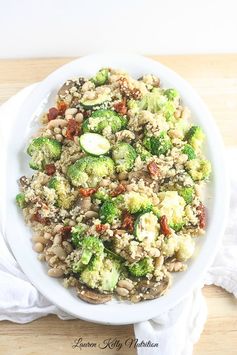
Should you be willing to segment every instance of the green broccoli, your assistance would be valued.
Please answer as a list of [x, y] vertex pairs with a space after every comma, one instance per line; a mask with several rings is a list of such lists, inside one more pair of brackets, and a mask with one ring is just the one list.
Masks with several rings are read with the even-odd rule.
[[151, 202], [148, 197], [144, 194], [132, 191], [130, 192], [125, 194], [124, 199], [126, 208], [129, 212], [133, 214], [136, 213], [148, 212], [152, 210], [153, 207]]
[[176, 99], [180, 97], [180, 96], [177, 90], [172, 88], [168, 89], [167, 88], [164, 92], [164, 95], [169, 99], [167, 100], [174, 101]]
[[187, 155], [188, 156], [188, 160], [191, 160], [196, 158], [196, 154], [194, 148], [189, 144], [187, 144], [183, 147], [182, 152], [182, 153]]
[[108, 68], [103, 68], [105, 69], [100, 69], [96, 74], [91, 80], [95, 85], [96, 86], [104, 85], [108, 80], [109, 75], [109, 71]]
[[154, 155], [160, 156], [161, 154], [165, 155], [171, 149], [172, 145], [171, 141], [166, 132], [162, 131], [159, 136], [145, 137], [143, 141], [143, 143], [144, 147]]
[[22, 209], [26, 207], [25, 193], [24, 195], [24, 193], [20, 193], [16, 195], [16, 202], [19, 208], [20, 207]]
[[174, 118], [174, 114], [176, 110], [176, 106], [173, 100], [172, 101], [168, 99], [167, 95], [163, 94], [162, 90], [158, 88], [153, 88], [152, 92], [150, 92], [143, 97], [139, 104], [140, 109], [145, 110], [147, 110], [153, 113], [162, 113], [168, 122], [169, 121]]
[[121, 116], [114, 111], [113, 110], [99, 109], [101, 110], [97, 110], [92, 113], [91, 117], [85, 120], [82, 126], [83, 132], [87, 132], [102, 133], [105, 128], [107, 128], [111, 129], [112, 133], [114, 133], [126, 127], [127, 122], [126, 118]]
[[67, 179], [66, 179], [62, 176], [58, 176], [51, 178], [48, 184], [48, 187], [54, 189], [57, 195], [57, 205], [66, 209], [70, 208], [75, 199], [71, 192], [71, 188], [69, 183]]
[[128, 267], [129, 271], [133, 276], [138, 277], [146, 276], [148, 274], [152, 273], [154, 269], [154, 265], [153, 264], [152, 259], [147, 257], [147, 258], [142, 259], [139, 261], [133, 264]]
[[107, 200], [109, 201], [105, 201], [101, 207], [99, 213], [102, 223], [108, 223], [112, 224], [115, 219], [119, 219], [121, 216], [121, 211], [118, 207], [116, 203], [113, 201]]
[[123, 142], [121, 142], [116, 144], [112, 150], [112, 157], [115, 163], [117, 172], [127, 172], [131, 170], [133, 168], [135, 160], [137, 155], [135, 150], [130, 144]]
[[108, 193], [104, 188], [100, 187], [93, 195], [92, 198], [93, 200], [97, 200], [101, 203], [105, 202], [106, 200], [110, 199], [110, 197]]
[[101, 292], [109, 292], [113, 291], [116, 286], [119, 279], [120, 274], [121, 270], [121, 265], [118, 259], [107, 257], [102, 258], [95, 255], [88, 265], [82, 272], [80, 276], [80, 281], [93, 289], [97, 289]]
[[185, 206], [185, 202], [183, 197], [179, 195], [177, 191], [164, 191], [158, 193], [159, 203], [158, 207], [160, 211], [160, 215], [162, 216], [166, 216], [168, 221], [168, 224], [171, 226], [179, 225], [183, 223], [184, 210]]
[[193, 199], [194, 195], [195, 191], [194, 193], [194, 188], [192, 187], [185, 187], [181, 188], [178, 192], [178, 193], [181, 197], [182, 196], [186, 203], [187, 204], [191, 203]]
[[179, 232], [183, 227], [185, 223], [184, 222], [180, 222], [180, 223], [173, 224], [169, 224], [170, 227], [177, 232]]
[[200, 149], [201, 146], [204, 140], [205, 136], [201, 128], [202, 127], [196, 126], [192, 126], [188, 131], [186, 134], [185, 138], [192, 147], [196, 150]]
[[29, 164], [32, 169], [39, 170], [43, 170], [45, 165], [50, 163], [55, 160], [59, 160], [61, 153], [61, 143], [54, 139], [44, 137], [40, 137], [32, 140], [30, 144], [27, 149], [27, 152], [32, 158]]
[[137, 143], [136, 146], [136, 151], [137, 153], [140, 157], [142, 161], [146, 161], [148, 159], [152, 156], [150, 152], [141, 145], [142, 144]]
[[195, 159], [188, 161], [185, 166], [188, 172], [194, 181], [198, 181], [206, 179], [210, 176], [211, 170], [211, 165], [209, 161], [205, 159]]
[[86, 156], [76, 161], [73, 165], [69, 166], [67, 171], [67, 175], [71, 181], [72, 184], [77, 187], [79, 186], [88, 187], [94, 187], [100, 182], [102, 178], [113, 175], [114, 171], [114, 163], [111, 158], [102, 156], [98, 157], [90, 156]]
[[73, 227], [72, 226], [71, 235], [71, 240], [74, 246], [78, 248], [81, 244], [83, 237], [84, 236], [86, 231], [87, 231], [88, 227], [86, 224], [81, 223], [77, 225]]
[[152, 90], [152, 91], [145, 95], [139, 103], [139, 108], [143, 110], [147, 110], [153, 113], [155, 113], [160, 112], [162, 108], [168, 101], [167, 97], [163, 95], [162, 94], [162, 90], [156, 88]]
[[128, 110], [129, 109], [137, 111], [139, 110], [139, 102], [133, 99], [130, 99], [127, 103]]
[[95, 255], [101, 259], [104, 255], [103, 250], [104, 252], [104, 246], [102, 242], [99, 238], [93, 236], [90, 236], [83, 238], [80, 243], [82, 253], [80, 259], [72, 264], [72, 268], [73, 272], [78, 273], [80, 273], [86, 265], [88, 265], [94, 254]]

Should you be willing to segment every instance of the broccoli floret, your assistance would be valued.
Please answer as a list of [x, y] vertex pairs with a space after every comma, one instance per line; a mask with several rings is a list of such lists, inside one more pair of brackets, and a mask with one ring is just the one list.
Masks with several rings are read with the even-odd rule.
[[139, 102], [133, 99], [132, 99], [128, 101], [127, 104], [128, 109], [130, 109], [138, 111], [139, 109]]
[[88, 228], [88, 226], [82, 223], [80, 223], [72, 228], [71, 233], [71, 240], [74, 246], [77, 247], [81, 246], [82, 239], [84, 235]]
[[110, 110], [100, 109], [102, 110], [97, 110], [92, 113], [91, 117], [85, 120], [82, 126], [84, 134], [86, 132], [102, 133], [103, 135], [103, 131], [106, 127], [107, 128], [111, 129], [111, 132], [114, 133], [121, 130], [121, 129], [125, 128], [127, 122], [126, 118], [121, 116], [114, 111]]
[[176, 105], [174, 100], [170, 101], [166, 95], [164, 95], [162, 90], [157, 88], [153, 88], [152, 92], [146, 94], [140, 102], [139, 107], [144, 110], [147, 110], [153, 113], [162, 113], [168, 122], [169, 121], [174, 118], [174, 113], [176, 109]]
[[57, 195], [57, 205], [66, 209], [70, 208], [72, 204], [75, 199], [71, 192], [71, 188], [69, 182], [63, 177], [61, 176], [52, 177], [48, 184], [48, 187], [54, 189]]
[[189, 259], [193, 254], [195, 249], [195, 243], [191, 236], [187, 235], [185, 235], [179, 237], [178, 245], [178, 249], [175, 256], [176, 256], [177, 259], [181, 261], [185, 261]]
[[158, 193], [158, 197], [160, 200], [158, 207], [160, 212], [161, 216], [166, 216], [168, 220], [168, 224], [171, 226], [180, 225], [178, 224], [183, 223], [184, 210], [185, 206], [185, 202], [183, 198], [179, 195], [177, 191], [164, 191], [166, 192], [162, 192]]
[[93, 289], [97, 289], [102, 292], [110, 292], [114, 290], [118, 281], [121, 269], [120, 262], [116, 259], [108, 257], [102, 258], [95, 256], [90, 262], [88, 266], [84, 269], [80, 276], [80, 281]]
[[69, 166], [67, 171], [67, 175], [70, 179], [73, 185], [77, 187], [79, 186], [88, 187], [95, 187], [101, 180], [103, 178], [107, 176], [113, 175], [114, 171], [114, 163], [112, 159], [108, 157], [100, 156], [101, 157], [86, 156], [76, 161], [73, 165]]
[[144, 147], [154, 155], [160, 156], [162, 154], [166, 154], [172, 146], [171, 140], [170, 139], [166, 132], [161, 132], [159, 136], [145, 137], [143, 141], [143, 143]]
[[110, 197], [108, 193], [105, 189], [101, 187], [102, 188], [100, 188], [94, 193], [92, 198], [94, 199], [92, 200], [97, 200], [101, 203], [106, 201], [106, 200], [110, 199]]
[[130, 191], [132, 192], [126, 193], [124, 197], [126, 209], [131, 213], [135, 213], [148, 212], [152, 210], [152, 206], [153, 207], [151, 202], [145, 194], [137, 193], [139, 192]]
[[191, 160], [196, 158], [196, 154], [194, 148], [189, 144], [187, 144], [183, 147], [182, 152], [182, 153], [187, 155], [188, 156], [188, 160]]
[[184, 222], [180, 222], [180, 223], [173, 224], [169, 224], [170, 227], [177, 232], [179, 232], [183, 227], [185, 223]]
[[116, 144], [114, 148], [112, 150], [112, 157], [116, 165], [116, 168], [117, 172], [127, 172], [131, 170], [132, 169], [137, 155], [135, 150], [130, 144], [123, 142], [121, 142]]
[[202, 127], [196, 126], [192, 126], [188, 131], [186, 134], [185, 138], [192, 147], [196, 150], [200, 149], [201, 146], [204, 140], [205, 136], [201, 128]]
[[108, 200], [109, 201], [105, 201], [101, 207], [99, 213], [100, 218], [103, 224], [104, 223], [108, 223], [112, 224], [115, 219], [119, 219], [121, 216], [121, 211], [118, 207], [116, 203], [116, 202]]
[[102, 259], [104, 255], [103, 250], [104, 252], [104, 246], [102, 242], [99, 238], [93, 236], [89, 236], [84, 238], [80, 241], [81, 250], [82, 252], [79, 261], [73, 262], [72, 267], [73, 272], [78, 273], [79, 273], [84, 269], [86, 265], [88, 265], [93, 256], [94, 255], [98, 256], [96, 257]]
[[152, 91], [145, 95], [139, 103], [139, 108], [143, 110], [147, 110], [153, 113], [155, 113], [160, 112], [162, 108], [168, 101], [167, 97], [163, 95], [162, 94], [162, 90], [156, 88], [152, 90]]
[[186, 168], [189, 173], [194, 181], [198, 181], [206, 179], [210, 176], [211, 170], [211, 165], [209, 161], [204, 159], [194, 159], [192, 160], [187, 162], [186, 164]]
[[109, 70], [106, 68], [99, 70], [96, 74], [91, 80], [96, 86], [104, 85], [107, 82], [109, 74]]
[[20, 193], [16, 195], [16, 202], [19, 208], [20, 207], [22, 209], [26, 207], [25, 193], [24, 195], [24, 193]]
[[99, 238], [92, 236], [88, 236], [90, 237], [85, 237], [82, 241], [81, 245], [82, 247], [82, 254], [81, 259], [82, 263], [87, 265], [89, 262], [93, 254], [97, 255], [102, 255], [104, 250], [104, 246], [102, 242]]
[[168, 89], [167, 88], [164, 92], [164, 95], [169, 99], [167, 100], [174, 101], [176, 98], [177, 100], [180, 96], [177, 90], [172, 88]]
[[45, 165], [51, 162], [60, 158], [61, 152], [61, 143], [54, 139], [44, 137], [40, 137], [32, 140], [30, 144], [27, 149], [27, 152], [32, 158], [29, 164], [32, 169], [39, 170], [43, 170]]
[[137, 143], [136, 146], [136, 151], [139, 156], [140, 156], [141, 160], [145, 161], [151, 157], [152, 156], [150, 152], [141, 145], [142, 144]]
[[129, 266], [129, 271], [133, 276], [138, 277], [146, 276], [148, 274], [152, 273], [154, 269], [153, 263], [151, 258], [145, 258]]
[[186, 203], [187, 204], [191, 203], [193, 199], [194, 195], [194, 188], [192, 187], [185, 187], [181, 189], [178, 192], [180, 196], [182, 196]]

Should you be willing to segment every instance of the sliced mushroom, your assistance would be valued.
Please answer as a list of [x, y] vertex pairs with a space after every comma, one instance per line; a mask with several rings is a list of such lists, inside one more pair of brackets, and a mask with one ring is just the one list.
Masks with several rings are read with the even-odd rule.
[[73, 87], [75, 86], [75, 82], [72, 80], [68, 80], [68, 82], [67, 80], [59, 90], [58, 92], [58, 96], [61, 98], [63, 98], [69, 94], [69, 90]]
[[107, 302], [111, 300], [111, 295], [107, 294], [102, 294], [94, 290], [89, 289], [82, 285], [77, 288], [77, 294], [79, 298], [88, 303], [95, 304], [102, 304]]
[[80, 78], [73, 80], [67, 80], [59, 90], [58, 92], [58, 96], [61, 98], [63, 98], [67, 96], [72, 88], [76, 86], [77, 92], [81, 86], [85, 83], [85, 79], [81, 77]]
[[151, 300], [159, 297], [163, 295], [170, 285], [170, 278], [167, 274], [160, 282], [148, 280], [142, 280], [137, 284], [136, 289], [136, 293], [140, 295], [141, 299], [147, 300]]

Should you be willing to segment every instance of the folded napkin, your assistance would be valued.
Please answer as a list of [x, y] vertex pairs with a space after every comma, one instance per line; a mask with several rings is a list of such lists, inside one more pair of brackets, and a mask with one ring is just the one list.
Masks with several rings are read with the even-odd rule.
[[[176, 306], [168, 311], [151, 320], [139, 323], [134, 325], [135, 336], [140, 345], [137, 349], [138, 355], [151, 355], [155, 354], [168, 355], [192, 355], [193, 344], [197, 342], [202, 331], [207, 315], [207, 310], [205, 301], [201, 291], [203, 284], [214, 284], [223, 288], [237, 296], [237, 219], [235, 218], [237, 214], [237, 167], [233, 163], [237, 158], [237, 150], [233, 149], [227, 151], [227, 158], [229, 165], [231, 180], [231, 202], [228, 225], [219, 251], [212, 266], [207, 273], [202, 284]], [[13, 256], [4, 239], [4, 229], [0, 236], [0, 320], [8, 320], [19, 323], [25, 323], [49, 314], [55, 314], [65, 320], [74, 318], [60, 310], [45, 299], [33, 285], [28, 280], [19, 267]], [[20, 92], [1, 107], [0, 110], [0, 133], [3, 132], [3, 127], [1, 125], [4, 121], [4, 137], [1, 137], [0, 143], [6, 139], [6, 132], [11, 126], [22, 103], [34, 86], [30, 86]], [[159, 344], [158, 348], [149, 346], [148, 342]], [[2, 217], [4, 211], [0, 211]], [[147, 343], [148, 346], [142, 346]]]

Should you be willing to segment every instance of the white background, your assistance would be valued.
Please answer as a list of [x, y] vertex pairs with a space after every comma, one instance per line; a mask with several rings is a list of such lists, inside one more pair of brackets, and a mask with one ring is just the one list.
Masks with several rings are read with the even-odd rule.
[[121, 50], [137, 52], [144, 54], [160, 54], [237, 52], [237, 0], [86, 0], [0, 0], [0, 58], [16, 57], [77, 56], [96, 51], [107, 50]]

